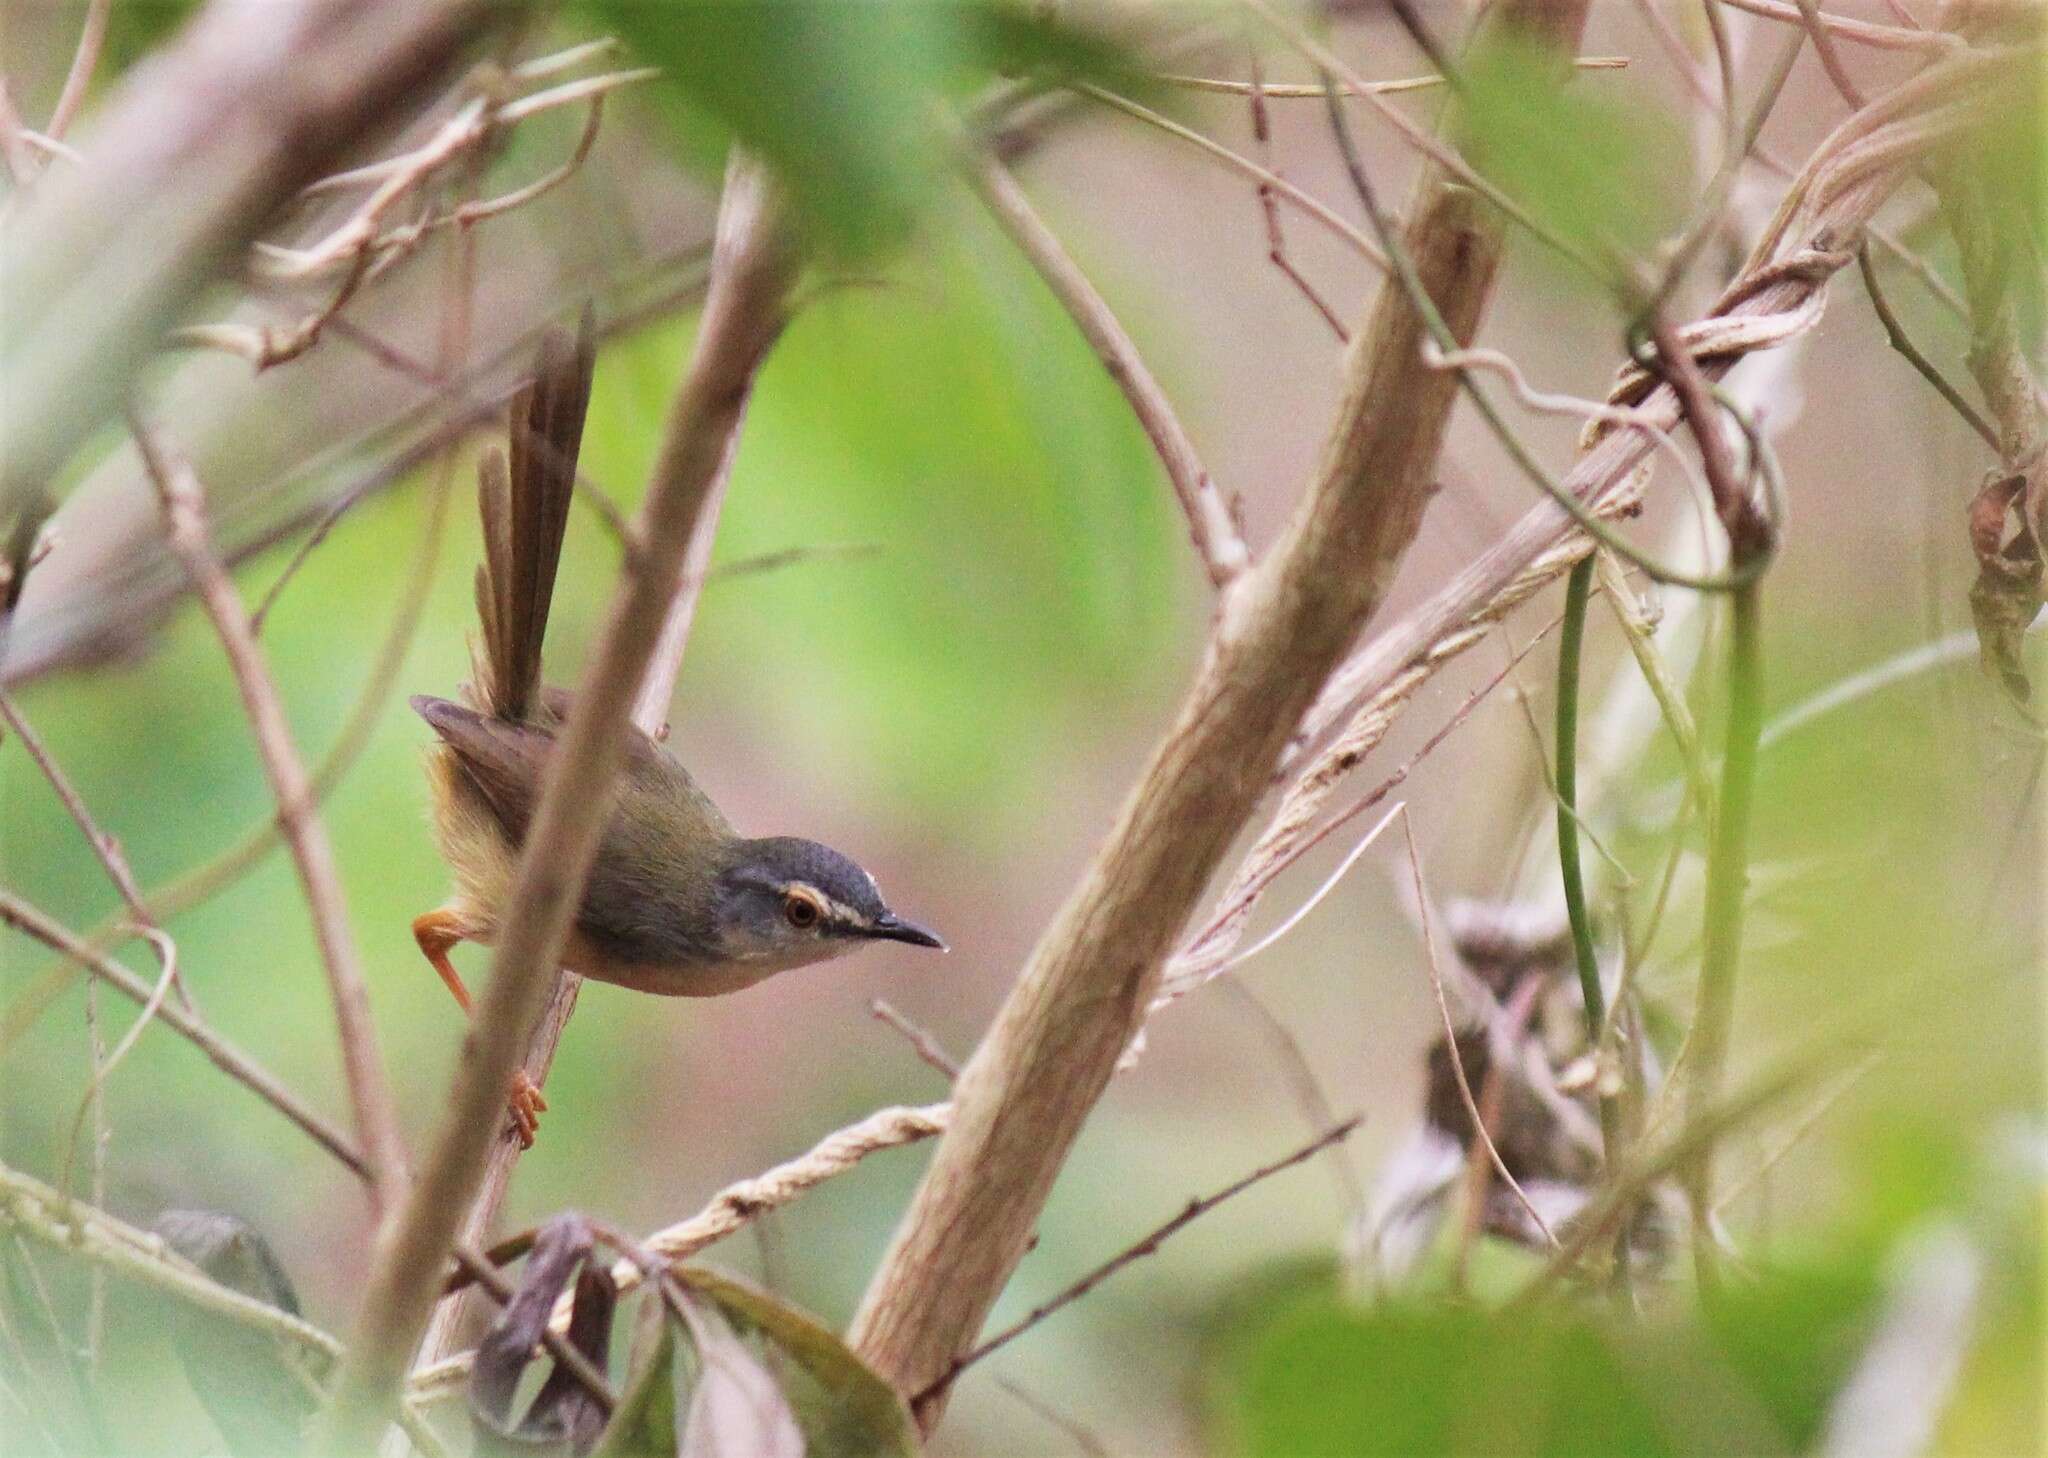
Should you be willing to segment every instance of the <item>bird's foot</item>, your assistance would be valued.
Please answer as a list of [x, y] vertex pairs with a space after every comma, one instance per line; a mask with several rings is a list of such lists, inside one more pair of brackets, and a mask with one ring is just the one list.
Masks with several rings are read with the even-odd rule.
[[550, 1106], [539, 1088], [523, 1068], [515, 1073], [508, 1101], [509, 1108], [522, 1149], [530, 1149], [534, 1143], [538, 1128], [540, 1114]]

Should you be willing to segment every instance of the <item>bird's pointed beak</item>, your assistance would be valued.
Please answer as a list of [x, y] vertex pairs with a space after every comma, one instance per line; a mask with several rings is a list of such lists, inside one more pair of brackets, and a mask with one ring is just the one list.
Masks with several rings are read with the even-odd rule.
[[947, 943], [935, 933], [922, 925], [897, 916], [893, 913], [886, 912], [871, 925], [869, 935], [874, 938], [891, 940], [947, 951]]

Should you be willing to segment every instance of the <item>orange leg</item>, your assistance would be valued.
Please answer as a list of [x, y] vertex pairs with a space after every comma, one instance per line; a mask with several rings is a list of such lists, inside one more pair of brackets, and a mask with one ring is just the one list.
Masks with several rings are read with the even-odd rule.
[[[447, 955], [454, 945], [469, 938], [469, 928], [456, 912], [443, 907], [416, 918], [412, 926], [417, 944], [466, 1014], [473, 1014], [472, 1000], [464, 982]], [[523, 1149], [532, 1147], [538, 1127], [539, 1114], [549, 1108], [546, 1100], [523, 1068], [516, 1071], [509, 1099], [510, 1111]]]

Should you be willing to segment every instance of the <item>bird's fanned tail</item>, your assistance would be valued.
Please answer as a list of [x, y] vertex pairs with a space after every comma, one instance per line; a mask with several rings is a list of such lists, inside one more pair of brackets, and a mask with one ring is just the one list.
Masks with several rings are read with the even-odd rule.
[[482, 642], [473, 645], [473, 696], [479, 711], [516, 722], [525, 719], [538, 699], [543, 641], [569, 512], [594, 365], [592, 317], [586, 309], [576, 336], [552, 329], [542, 339], [535, 379], [513, 397], [509, 425], [510, 456], [494, 448], [486, 452], [479, 465], [479, 498], [484, 550], [475, 588]]

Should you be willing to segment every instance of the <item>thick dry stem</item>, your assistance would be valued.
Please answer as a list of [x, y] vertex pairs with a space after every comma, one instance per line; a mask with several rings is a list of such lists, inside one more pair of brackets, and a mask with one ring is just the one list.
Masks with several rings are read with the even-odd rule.
[[[970, 1342], [1022, 1254], [1059, 1168], [1140, 1021], [1165, 961], [1216, 866], [1261, 797], [1292, 729], [1384, 596], [1421, 519], [1457, 382], [1423, 362], [1421, 323], [1399, 291], [1383, 290], [1348, 356], [1343, 404], [1302, 504], [1269, 555], [1245, 576], [1220, 618], [1202, 671], [1085, 877], [1040, 941], [1010, 998], [956, 1085], [955, 1117], [851, 1328], [854, 1347], [902, 1392], [923, 1392]], [[1467, 343], [1490, 291], [1501, 244], [1498, 220], [1432, 168], [1423, 178], [1405, 237], [1429, 294]], [[1511, 5], [1574, 43], [1583, 6]], [[938, 1398], [920, 1408], [927, 1429], [939, 1416]]]

